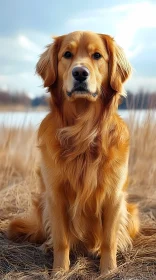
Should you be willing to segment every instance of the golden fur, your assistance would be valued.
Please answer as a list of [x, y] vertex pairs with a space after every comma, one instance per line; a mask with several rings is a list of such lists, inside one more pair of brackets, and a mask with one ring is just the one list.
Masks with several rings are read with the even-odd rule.
[[[101, 255], [100, 268], [102, 273], [106, 274], [116, 267], [116, 257], [117, 249], [122, 250], [131, 245], [131, 238], [134, 238], [139, 229], [137, 206], [126, 203], [126, 195], [128, 168], [129, 146], [129, 133], [126, 125], [116, 112], [121, 95], [124, 95], [123, 84], [131, 72], [131, 68], [122, 50], [110, 36], [88, 32], [74, 32], [67, 35], [56, 37], [53, 42], [41, 56], [36, 68], [38, 73], [42, 78], [51, 95], [51, 111], [41, 123], [38, 134], [39, 144], [41, 155], [41, 164], [38, 172], [41, 188], [41, 194], [35, 198], [33, 211], [30, 217], [24, 219], [18, 218], [10, 224], [8, 233], [11, 239], [24, 238], [34, 242], [46, 242], [47, 246], [54, 247], [54, 269], [69, 270], [69, 256], [70, 248], [81, 240], [90, 251]], [[87, 81], [87, 91], [75, 91], [71, 94], [74, 83], [72, 72], [75, 66], [87, 67], [89, 74]], [[96, 59], [94, 53], [101, 53], [100, 58]], [[65, 58], [66, 51], [71, 57]]]

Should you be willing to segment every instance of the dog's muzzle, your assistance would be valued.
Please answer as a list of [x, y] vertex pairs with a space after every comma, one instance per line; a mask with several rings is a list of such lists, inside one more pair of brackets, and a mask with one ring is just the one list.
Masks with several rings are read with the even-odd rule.
[[71, 91], [66, 93], [70, 98], [74, 92], [74, 94], [84, 95], [88, 94], [93, 96], [94, 97], [98, 94], [96, 93], [91, 93], [88, 88], [87, 83], [87, 78], [89, 77], [90, 73], [87, 67], [83, 66], [75, 66], [72, 71], [72, 75], [74, 79], [74, 85]]

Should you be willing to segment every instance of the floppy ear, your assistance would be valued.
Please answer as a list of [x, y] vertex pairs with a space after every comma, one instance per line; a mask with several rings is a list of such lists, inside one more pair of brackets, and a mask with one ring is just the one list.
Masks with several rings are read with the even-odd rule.
[[106, 44], [106, 46], [109, 56], [109, 70], [110, 84], [111, 88], [117, 92], [122, 93], [122, 84], [127, 80], [131, 73], [131, 66], [127, 59], [123, 50], [120, 46], [118, 46], [113, 38], [108, 35], [102, 35], [103, 38]]
[[56, 80], [57, 76], [57, 61], [58, 49], [58, 45], [57, 38], [52, 44], [48, 45], [46, 51], [42, 54], [41, 55], [39, 60], [36, 66], [36, 71], [42, 78], [44, 82], [44, 87], [48, 87], [53, 84]]

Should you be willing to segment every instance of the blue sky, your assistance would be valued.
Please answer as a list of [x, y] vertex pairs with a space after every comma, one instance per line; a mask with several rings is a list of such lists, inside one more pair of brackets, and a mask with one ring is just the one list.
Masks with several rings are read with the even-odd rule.
[[90, 30], [101, 33], [109, 34], [115, 38], [119, 45], [123, 47], [134, 69], [132, 78], [125, 87], [135, 92], [141, 88], [151, 91], [156, 91], [156, 0], [132, 0], [128, 1], [120, 0], [93, 0], [87, 1], [81, 0], [77, 1], [65, 0], [40, 0], [0, 0], [0, 87], [4, 90], [24, 90], [31, 96], [43, 94], [42, 82], [35, 74], [35, 65], [38, 59], [40, 53], [44, 50], [44, 46], [52, 42], [51, 35], [59, 35], [71, 32], [77, 30]]

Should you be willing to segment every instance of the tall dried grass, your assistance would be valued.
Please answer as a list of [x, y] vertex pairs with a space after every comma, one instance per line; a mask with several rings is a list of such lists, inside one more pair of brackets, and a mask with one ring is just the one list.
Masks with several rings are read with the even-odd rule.
[[[133, 249], [128, 251], [123, 254], [118, 253], [118, 269], [107, 277], [103, 278], [99, 275], [99, 259], [88, 255], [82, 251], [71, 253], [71, 268], [69, 273], [56, 275], [54, 279], [143, 279], [147, 279], [151, 280], [156, 279], [156, 120], [152, 113], [148, 113], [144, 121], [139, 122], [135, 114], [131, 114], [127, 122], [130, 128], [131, 140], [131, 149], [129, 165], [129, 199], [138, 203], [140, 210], [141, 225], [142, 227], [141, 233], [135, 241]], [[0, 279], [11, 280], [18, 279], [22, 280], [31, 279], [53, 279], [50, 275], [50, 271], [52, 264], [52, 252], [43, 253], [39, 247], [29, 243], [19, 244], [14, 243], [8, 240], [5, 234], [5, 230], [10, 219], [16, 215], [26, 213], [31, 206], [31, 192], [38, 192], [35, 174], [35, 170], [38, 158], [38, 150], [35, 145], [36, 137], [34, 130], [30, 128], [28, 129], [9, 129], [2, 127], [0, 129], [1, 136], [0, 141], [0, 237]]]

